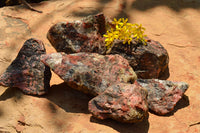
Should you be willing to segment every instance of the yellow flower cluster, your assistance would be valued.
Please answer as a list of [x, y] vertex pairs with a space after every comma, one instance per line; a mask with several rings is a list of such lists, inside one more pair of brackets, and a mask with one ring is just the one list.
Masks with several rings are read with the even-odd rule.
[[130, 44], [133, 38], [137, 39], [135, 40], [142, 43], [145, 45], [146, 45], [146, 42], [144, 38], [147, 35], [144, 35], [144, 32], [145, 28], [140, 24], [141, 25], [135, 24], [127, 23], [128, 19], [120, 18], [118, 21], [115, 17], [114, 19], [115, 20], [111, 23], [115, 25], [115, 28], [109, 28], [111, 29], [107, 30], [107, 33], [103, 35], [106, 39], [105, 38], [106, 47], [108, 50], [111, 46], [112, 47], [114, 39], [116, 39], [123, 40], [123, 44], [127, 43]]

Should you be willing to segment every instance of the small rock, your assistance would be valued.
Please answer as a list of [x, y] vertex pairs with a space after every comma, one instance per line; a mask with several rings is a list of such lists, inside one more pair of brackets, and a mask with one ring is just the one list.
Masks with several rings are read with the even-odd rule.
[[157, 114], [160, 115], [164, 115], [172, 111], [177, 103], [182, 97], [185, 92], [188, 88], [188, 84], [184, 82], [175, 82], [163, 80], [153, 79], [138, 79], [136, 82], [148, 90], [148, 95], [147, 100], [150, 111], [151, 110]]
[[46, 51], [44, 45], [41, 40], [33, 39], [33, 38], [26, 41], [23, 46], [20, 50], [16, 58], [6, 70], [0, 77], [0, 85], [7, 87], [17, 87], [25, 93], [28, 94], [36, 95], [40, 95], [45, 94], [50, 86], [49, 82], [50, 82], [51, 75], [50, 68], [46, 66], [40, 61], [40, 57], [41, 55], [46, 53]]
[[96, 53], [81, 53], [69, 54], [69, 55], [62, 53], [52, 53], [54, 54], [42, 55], [42, 62], [46, 65], [47, 65], [62, 79], [66, 82], [68, 83], [68, 85], [75, 89], [77, 89], [83, 92], [91, 94], [95, 96], [105, 91], [105, 89], [112, 85], [116, 83], [123, 82], [128, 83], [133, 83], [137, 77], [133, 70], [132, 69], [129, 65], [128, 61], [121, 56], [119, 55], [105, 55], [107, 56], [100, 55]]
[[[106, 32], [106, 25], [111, 25], [111, 21], [102, 14], [88, 16], [80, 21], [68, 22], [61, 22], [56, 24], [52, 26], [48, 32], [47, 37], [50, 42], [55, 49], [59, 52], [64, 52], [68, 54], [82, 52], [89, 52], [93, 53], [106, 54], [105, 40], [103, 36]], [[122, 56], [127, 59], [129, 63], [136, 73], [138, 78], [147, 79], [154, 78], [163, 79], [167, 79], [169, 76], [169, 67], [168, 69], [169, 58], [168, 54], [166, 50], [159, 42], [151, 40], [152, 39], [147, 39], [148, 41], [146, 46], [142, 45], [143, 44], [138, 44], [133, 40], [134, 47], [130, 48], [123, 44], [123, 41], [119, 41], [117, 40], [113, 42], [114, 44], [113, 48], [107, 54], [118, 54]]]
[[88, 106], [90, 111], [94, 117], [101, 119], [111, 118], [120, 122], [133, 123], [135, 123], [143, 120], [143, 118], [147, 116], [148, 112], [147, 95], [147, 90], [145, 89], [140, 85], [135, 82], [134, 84], [130, 84], [124, 83], [115, 84], [106, 89], [106, 91], [101, 94], [90, 100]]

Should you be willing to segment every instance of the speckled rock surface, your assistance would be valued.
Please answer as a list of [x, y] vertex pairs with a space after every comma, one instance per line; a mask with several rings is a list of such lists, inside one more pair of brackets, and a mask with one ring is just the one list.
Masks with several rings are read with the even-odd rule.
[[147, 95], [147, 90], [145, 89], [140, 85], [136, 82], [134, 83], [136, 84], [131, 84], [123, 83], [115, 84], [106, 89], [106, 91], [92, 99], [89, 103], [88, 106], [89, 110], [93, 115], [94, 116], [100, 119], [112, 118], [113, 119], [122, 122], [131, 123], [135, 123], [143, 120], [143, 118], [147, 116], [148, 112]]
[[[47, 36], [48, 39], [54, 48], [59, 52], [71, 53], [84, 52], [95, 52], [101, 54], [118, 54], [122, 56], [127, 59], [129, 63], [133, 68], [139, 78], [147, 79], [152, 78], [167, 79], [169, 76], [169, 71], [168, 67], [169, 59], [168, 54], [166, 50], [159, 42], [148, 39], [148, 45], [144, 46], [140, 44], [135, 44], [135, 47], [130, 48], [125, 45], [123, 45], [122, 41], [114, 41], [114, 46], [110, 52], [106, 52], [105, 44], [104, 39], [105, 39], [102, 35], [106, 33], [106, 25], [110, 25], [112, 21], [104, 16], [103, 14], [99, 14], [95, 15], [91, 15], [80, 20], [75, 21], [71, 22], [61, 22], [54, 25], [49, 29]], [[133, 39], [132, 43], [135, 43]]]
[[[145, 79], [149, 79], [153, 78], [158, 79], [167, 79], [169, 76], [169, 67], [168, 69], [169, 58], [168, 54], [165, 48], [158, 42], [147, 38], [148, 41], [146, 45], [137, 44], [135, 47], [131, 48], [132, 49], [130, 53], [130, 47], [126, 48], [128, 47], [125, 45], [124, 46], [122, 41], [115, 41], [115, 44], [109, 54], [119, 54], [121, 55], [128, 60], [133, 69], [136, 73], [138, 77], [138, 78]], [[135, 43], [134, 41], [131, 42]]]
[[133, 83], [137, 77], [132, 68], [129, 66], [128, 61], [121, 56], [119, 55], [108, 55], [104, 56], [96, 53], [77, 53], [73, 54], [57, 53], [52, 53], [54, 54], [42, 55], [41, 59], [44, 64], [49, 66], [58, 76], [66, 82], [67, 82], [69, 86], [75, 89], [91, 94], [95, 96], [105, 91], [105, 89], [112, 85], [116, 83], [122, 82], [127, 83]]
[[47, 34], [47, 37], [50, 42], [55, 49], [59, 52], [64, 52], [70, 54], [70, 53], [87, 52], [91, 52], [104, 53], [105, 51], [104, 43], [104, 39], [102, 37], [103, 34], [106, 33], [105, 24], [105, 17], [103, 14], [99, 14], [95, 16], [91, 15], [79, 21], [79, 20], [72, 22], [60, 22], [56, 24], [50, 28]]
[[40, 60], [41, 55], [46, 53], [46, 51], [43, 42], [39, 40], [31, 38], [25, 42], [23, 46], [19, 52], [16, 58], [10, 65], [6, 70], [0, 77], [0, 85], [8, 87], [17, 87], [25, 93], [28, 94], [37, 95], [41, 95], [46, 93], [48, 88], [50, 87], [49, 82], [50, 84], [51, 73], [49, 67], [45, 66]]
[[189, 86], [187, 83], [183, 82], [175, 82], [163, 80], [153, 79], [139, 79], [135, 82], [138, 82], [140, 85], [148, 90], [148, 98], [147, 98], [149, 109], [159, 115], [165, 115], [173, 110], [178, 101], [180, 100]]

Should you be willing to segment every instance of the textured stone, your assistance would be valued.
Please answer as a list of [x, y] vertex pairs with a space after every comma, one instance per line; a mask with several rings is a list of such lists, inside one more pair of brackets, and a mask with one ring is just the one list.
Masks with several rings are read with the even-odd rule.
[[147, 98], [149, 109], [159, 115], [164, 115], [172, 111], [177, 103], [182, 97], [185, 92], [188, 88], [188, 84], [184, 82], [175, 82], [163, 80], [153, 79], [139, 79], [135, 82], [138, 82], [140, 85], [148, 90], [148, 98]]
[[89, 111], [96, 117], [100, 119], [112, 118], [113, 119], [122, 122], [131, 123], [135, 123], [143, 120], [144, 117], [147, 116], [148, 111], [147, 96], [147, 90], [145, 89], [140, 85], [135, 82], [135, 84], [131, 84], [123, 83], [115, 84], [106, 89], [106, 91], [89, 101], [88, 108], [89, 106]]
[[148, 42], [147, 43], [147, 47], [141, 44], [137, 44], [134, 40], [130, 43], [134, 44], [134, 48], [123, 44], [123, 42], [118, 40], [114, 41], [114, 45], [111, 50], [106, 52], [105, 44], [103, 34], [107, 33], [106, 32], [106, 25], [111, 25], [111, 21], [102, 14], [97, 14], [99, 15], [89, 16], [85, 18], [80, 21], [68, 22], [61, 22], [56, 24], [52, 26], [48, 32], [47, 37], [50, 42], [55, 49], [59, 52], [64, 52], [70, 54], [70, 53], [85, 52], [89, 52], [103, 54], [118, 54], [122, 56], [127, 59], [129, 63], [137, 74], [138, 78], [148, 79], [150, 78], [167, 79], [169, 76], [169, 71], [168, 67], [169, 59], [168, 54], [164, 47], [160, 43], [147, 38]]
[[[131, 65], [133, 69], [136, 73], [138, 77], [138, 78], [145, 79], [149, 79], [153, 78], [158, 79], [167, 79], [169, 76], [169, 70], [168, 66], [169, 60], [168, 54], [164, 47], [158, 42], [147, 38], [148, 42], [147, 45], [144, 45], [138, 44], [134, 47], [132, 48], [129, 46], [128, 48], [125, 44], [124, 46], [122, 41], [115, 41], [115, 44], [110, 52], [110, 54], [119, 54], [121, 55], [128, 60], [129, 64]], [[134, 41], [131, 42], [135, 43]]]
[[130, 66], [129, 67], [128, 61], [121, 56], [119, 55], [105, 55], [107, 56], [100, 55], [96, 53], [83, 53], [67, 54], [69, 55], [62, 53], [52, 53], [54, 54], [43, 55], [41, 60], [45, 63], [44, 64], [49, 66], [58, 76], [66, 82], [68, 83], [68, 85], [75, 89], [91, 94], [95, 96], [105, 91], [105, 89], [112, 85], [116, 83], [122, 82], [129, 83], [133, 83], [137, 77], [136, 75]]
[[37, 95], [41, 95], [46, 93], [48, 88], [50, 87], [49, 82], [50, 82], [51, 74], [49, 67], [45, 66], [40, 60], [41, 55], [46, 53], [46, 51], [44, 45], [41, 40], [33, 39], [33, 38], [26, 41], [23, 46], [20, 50], [16, 58], [6, 70], [0, 77], [0, 85], [8, 87], [17, 87], [25, 93], [28, 94]]
[[62, 22], [58, 23], [51, 27], [47, 34], [48, 39], [51, 43], [53, 47], [58, 51], [56, 52], [64, 52], [69, 54], [73, 53], [84, 52], [91, 52], [104, 53], [105, 51], [105, 46], [101, 44], [104, 44], [104, 40], [101, 36], [106, 32], [105, 25], [105, 18], [103, 14], [98, 14], [100, 15], [93, 16], [89, 16], [85, 18], [80, 21], [68, 22]]

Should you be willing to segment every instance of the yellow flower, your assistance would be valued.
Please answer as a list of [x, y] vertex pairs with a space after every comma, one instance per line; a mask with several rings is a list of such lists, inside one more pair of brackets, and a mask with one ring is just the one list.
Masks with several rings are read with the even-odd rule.
[[122, 20], [123, 25], [127, 25], [126, 24], [128, 20], [128, 18], [124, 19], [123, 17]]
[[143, 38], [147, 35], [144, 35], [144, 32], [145, 28], [140, 24], [135, 24], [127, 23], [128, 19], [120, 18], [118, 21], [115, 17], [114, 19], [115, 20], [111, 23], [115, 25], [115, 28], [110, 28], [105, 35], [102, 35], [106, 38], [105, 41], [107, 49], [108, 49], [113, 45], [113, 41], [116, 39], [123, 40], [123, 44], [129, 43], [128, 44], [130, 45], [133, 38], [137, 39], [136, 40], [136, 41], [141, 42], [145, 45], [146, 45], [146, 40]]
[[118, 21], [115, 17], [114, 20], [112, 23], [112, 24], [119, 25], [120, 22], [121, 24], [121, 17]]
[[121, 21], [121, 17], [118, 21], [115, 17], [114, 20], [112, 23], [113, 24], [117, 27], [115, 28], [118, 29], [121, 25], [122, 24]]

